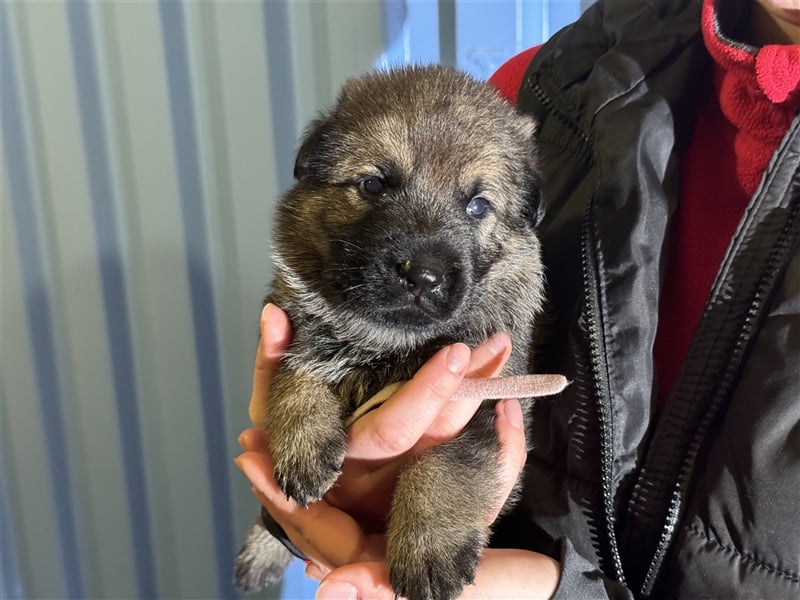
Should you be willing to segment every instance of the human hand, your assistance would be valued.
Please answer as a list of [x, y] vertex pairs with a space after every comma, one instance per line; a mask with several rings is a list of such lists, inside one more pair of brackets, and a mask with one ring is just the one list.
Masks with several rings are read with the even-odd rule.
[[[333, 489], [326, 494], [325, 500], [353, 516], [369, 531], [382, 530], [397, 475], [408, 459], [433, 445], [452, 438], [462, 430], [480, 404], [479, 400], [452, 402], [452, 397], [463, 377], [492, 377], [498, 375], [511, 351], [509, 337], [499, 333], [471, 352], [464, 344], [454, 344], [441, 350], [405, 385], [378, 409], [369, 412], [352, 424], [348, 433], [348, 451], [342, 473]], [[267, 305], [261, 313], [261, 339], [257, 352], [249, 411], [255, 429], [244, 431], [240, 439], [246, 452], [238, 459], [242, 466], [252, 464], [266, 467], [265, 456], [269, 454], [263, 432], [267, 409], [270, 381], [291, 336], [290, 324], [284, 312], [274, 305]], [[267, 468], [272, 473], [271, 459]]]
[[[479, 401], [450, 401], [463, 376], [490, 377], [498, 374], [510, 352], [510, 341], [501, 333], [471, 352], [461, 343], [443, 349], [421, 368], [417, 375], [381, 407], [369, 413], [353, 424], [349, 433], [347, 460], [337, 484], [323, 500], [303, 509], [285, 498], [272, 477], [273, 469], [265, 437], [259, 429], [247, 429], [239, 439], [245, 453], [236, 461], [254, 485], [255, 493], [298, 548], [313, 560], [308, 568], [310, 576], [327, 576], [319, 594], [335, 591], [332, 584], [350, 580], [364, 596], [394, 597], [383, 560], [385, 549], [383, 527], [397, 473], [409, 457], [432, 445], [452, 438], [461, 430], [477, 408]], [[251, 418], [255, 424], [263, 423], [267, 408], [267, 394], [270, 378], [290, 337], [289, 323], [284, 313], [273, 306], [267, 306], [262, 315], [262, 339], [258, 349], [250, 409]], [[476, 578], [479, 588], [467, 587], [465, 595], [478, 589], [498, 592], [514, 580], [506, 575], [523, 564], [538, 567], [526, 570], [525, 593], [530, 595], [536, 576], [540, 574], [544, 584], [557, 582], [558, 570], [552, 559], [531, 553], [507, 550], [485, 550]], [[504, 479], [509, 493], [525, 460], [525, 446], [521, 410], [516, 400], [498, 402], [496, 425], [503, 448]], [[496, 518], [496, 513], [487, 516], [488, 524]], [[543, 595], [550, 594], [545, 584]]]
[[[285, 499], [271, 477], [269, 458], [253, 472], [244, 466], [245, 473], [253, 473], [254, 493], [284, 529], [292, 541], [312, 560], [306, 568], [307, 576], [322, 581], [316, 597], [323, 599], [364, 598], [395, 599], [395, 594], [390, 583], [385, 557], [385, 540], [382, 532], [376, 531], [370, 533], [355, 519], [325, 499], [304, 509]], [[484, 549], [474, 584], [464, 588], [461, 598], [546, 598], [553, 594], [559, 579], [559, 564], [545, 555], [515, 549]], [[521, 428], [521, 411], [517, 400], [498, 403], [497, 428], [503, 447], [502, 460], [506, 489], [503, 498], [509, 493], [525, 459], [525, 443]], [[242, 446], [253, 452], [262, 452], [268, 457], [264, 437], [254, 430], [247, 430]], [[487, 522], [494, 521], [494, 513], [487, 516]]]

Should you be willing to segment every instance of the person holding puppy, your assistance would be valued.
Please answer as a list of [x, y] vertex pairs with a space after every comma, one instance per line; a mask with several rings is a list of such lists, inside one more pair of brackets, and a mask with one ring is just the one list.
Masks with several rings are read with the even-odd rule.
[[[546, 208], [539, 230], [554, 316], [550, 334], [541, 351], [540, 372], [562, 372], [573, 382], [560, 396], [535, 400], [532, 428], [522, 431], [518, 401], [502, 401], [495, 412], [508, 488], [525, 465], [523, 498], [515, 510], [495, 523], [492, 548], [485, 550], [474, 585], [465, 588], [464, 597], [797, 597], [800, 592], [800, 533], [796, 495], [800, 485], [800, 62], [800, 5], [790, 0], [660, 0], [646, 3], [609, 0], [598, 3], [541, 47], [514, 58], [491, 79], [503, 94], [538, 121]], [[383, 519], [398, 466], [425, 448], [457, 435], [477, 406], [449, 401], [462, 377], [495, 376], [509, 353], [509, 338], [500, 334], [471, 350], [459, 343], [440, 350], [389, 402], [353, 424], [344, 474], [325, 500], [301, 509], [286, 500], [275, 484], [263, 434], [250, 428], [239, 438], [245, 452], [238, 460], [264, 505], [292, 544], [310, 559], [308, 575], [321, 579], [320, 598], [393, 598], [383, 558]], [[277, 306], [264, 308], [250, 407], [252, 421], [262, 422], [270, 377], [291, 334], [289, 322]]]

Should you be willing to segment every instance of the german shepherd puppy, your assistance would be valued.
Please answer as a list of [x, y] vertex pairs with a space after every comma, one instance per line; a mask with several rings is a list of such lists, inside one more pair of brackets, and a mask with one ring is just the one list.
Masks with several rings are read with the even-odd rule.
[[[448, 67], [411, 67], [369, 74], [346, 83], [334, 108], [314, 121], [305, 134], [295, 163], [296, 184], [278, 202], [273, 238], [275, 277], [267, 300], [286, 310], [293, 325], [293, 340], [271, 384], [266, 429], [277, 481], [287, 496], [303, 506], [319, 499], [336, 483], [345, 457], [345, 420], [354, 410], [388, 384], [409, 379], [441, 346], [458, 341], [474, 346], [498, 331], [509, 332], [514, 346], [504, 374], [529, 373], [534, 319], [544, 302], [544, 282], [539, 243], [534, 231], [539, 211], [534, 121], [519, 114], [490, 87]], [[399, 597], [452, 599], [473, 581], [480, 554], [491, 533], [485, 519], [498, 502], [499, 444], [494, 427], [494, 404], [486, 401], [459, 436], [412, 459], [398, 479], [388, 520], [387, 558], [392, 586]], [[244, 590], [279, 579], [290, 555], [256, 522], [236, 562], [236, 582]]]

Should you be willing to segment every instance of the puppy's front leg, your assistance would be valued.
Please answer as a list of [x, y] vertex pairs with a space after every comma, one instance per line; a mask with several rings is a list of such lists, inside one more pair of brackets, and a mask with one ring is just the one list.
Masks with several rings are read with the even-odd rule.
[[500, 486], [499, 441], [494, 430], [494, 413], [491, 405], [484, 404], [462, 433], [454, 440], [432, 448], [401, 474], [394, 496], [388, 531], [387, 552], [390, 580], [396, 594], [415, 600], [430, 599], [445, 600], [457, 597], [464, 586], [473, 583], [482, 548], [487, 544], [490, 530], [487, 519], [501, 499], [497, 497]]
[[265, 427], [275, 467], [276, 480], [286, 495], [303, 506], [322, 497], [331, 487], [340, 474], [345, 455], [346, 443], [341, 404], [329, 386], [310, 376], [281, 367], [273, 377]]

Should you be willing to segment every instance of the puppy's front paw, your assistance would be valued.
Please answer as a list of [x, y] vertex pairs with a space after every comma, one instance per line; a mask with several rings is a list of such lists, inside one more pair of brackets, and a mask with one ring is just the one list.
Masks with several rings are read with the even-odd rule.
[[289, 452], [275, 456], [275, 474], [276, 480], [286, 496], [303, 506], [320, 499], [333, 485], [340, 474], [346, 451], [345, 436], [343, 432], [320, 444], [296, 443]]
[[304, 506], [321, 498], [332, 486], [340, 474], [346, 451], [346, 436], [342, 418], [341, 401], [326, 383], [308, 374], [280, 368], [273, 379], [270, 391], [270, 400], [265, 427], [275, 468], [275, 477], [285, 496]]
[[479, 530], [458, 529], [435, 532], [431, 530], [405, 533], [397, 536], [390, 537], [387, 549], [387, 557], [390, 581], [397, 596], [402, 596], [414, 600], [450, 600], [459, 596], [464, 586], [473, 583], [481, 552], [485, 542], [485, 534]]

